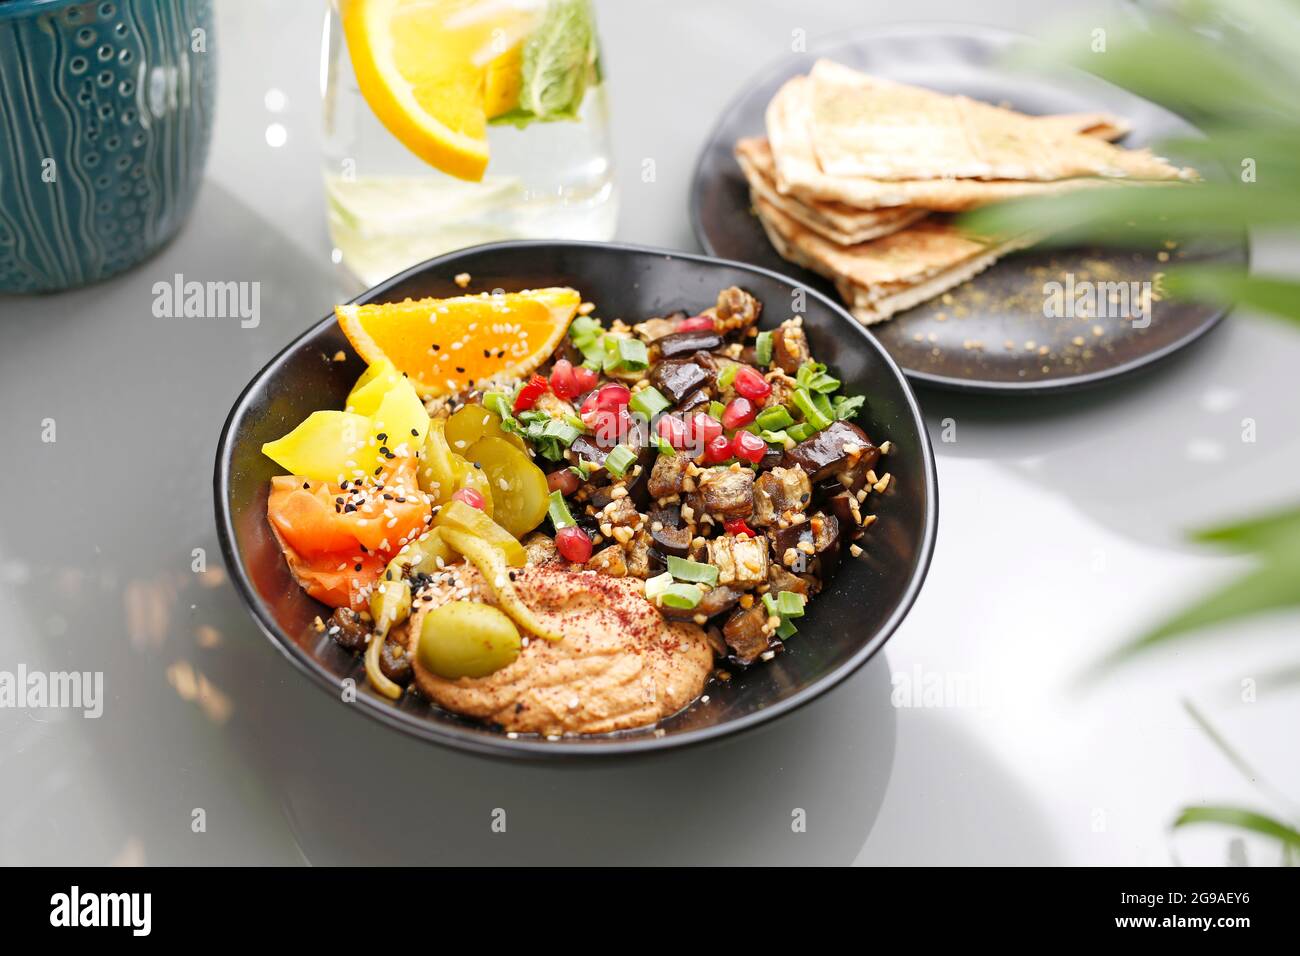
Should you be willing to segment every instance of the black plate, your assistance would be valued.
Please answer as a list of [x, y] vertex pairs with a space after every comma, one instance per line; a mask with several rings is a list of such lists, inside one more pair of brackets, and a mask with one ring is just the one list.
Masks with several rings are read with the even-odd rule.
[[[1188, 302], [1159, 301], [1148, 328], [1138, 329], [1123, 320], [1048, 319], [1043, 314], [1043, 284], [1069, 273], [1109, 281], [1149, 281], [1172, 264], [1198, 261], [1237, 264], [1247, 261], [1244, 237], [1240, 243], [1198, 242], [1177, 248], [1162, 262], [1156, 249], [1144, 252], [1096, 248], [1030, 250], [1009, 256], [946, 296], [918, 306], [870, 329], [913, 381], [944, 388], [986, 392], [1041, 392], [1091, 384], [1141, 368], [1191, 343], [1217, 324], [1227, 310]], [[805, 54], [788, 57], [761, 72], [725, 112], [706, 143], [696, 166], [691, 197], [692, 224], [706, 252], [784, 272], [839, 301], [831, 283], [782, 259], [771, 246], [750, 207], [747, 185], [731, 152], [736, 139], [765, 133], [764, 112], [773, 94], [791, 76], [807, 72], [820, 56], [900, 81], [1007, 105], [1031, 114], [1107, 111], [1126, 118], [1133, 126], [1123, 145], [1142, 146], [1167, 137], [1200, 135], [1186, 121], [1151, 102], [1074, 70], [1047, 77], [1016, 72], [1004, 64], [1029, 39], [1001, 31], [963, 26], [909, 26], [876, 31], [819, 45]]]
[[[293, 583], [264, 516], [270, 478], [280, 470], [259, 451], [264, 442], [280, 437], [316, 409], [340, 407], [363, 367], [331, 315], [313, 325], [261, 370], [235, 402], [217, 448], [214, 510], [226, 565], [255, 619], [274, 644], [297, 666], [338, 699], [343, 679], [352, 678], [358, 689], [356, 709], [415, 736], [470, 750], [513, 756], [612, 754], [667, 748], [710, 739], [756, 725], [798, 707], [842, 681], [879, 649], [908, 611], [921, 587], [932, 554], [937, 524], [936, 478], [931, 447], [914, 395], [893, 360], [843, 310], [817, 293], [810, 293], [803, 313], [814, 353], [844, 381], [846, 391], [868, 395], [868, 407], [858, 420], [875, 441], [892, 440], [896, 449], [884, 460], [895, 479], [885, 494], [872, 499], [879, 519], [869, 533], [864, 558], [846, 562], [828, 589], [813, 602], [787, 652], [725, 684], [710, 685], [707, 703], [698, 702], [660, 725], [663, 730], [557, 741], [514, 738], [436, 708], [409, 694], [396, 705], [368, 690], [360, 662], [311, 628], [312, 620], [327, 611]], [[722, 287], [741, 285], [766, 303], [762, 325], [771, 328], [785, 318], [795, 285], [784, 277], [749, 265], [628, 245], [529, 241], [486, 244], [425, 262], [368, 291], [353, 301], [364, 302], [462, 294], [453, 277], [467, 271], [473, 278], [470, 291], [571, 285], [597, 305], [597, 315], [632, 321], [682, 308], [693, 312], [712, 304]], [[347, 361], [331, 360], [341, 350]]]

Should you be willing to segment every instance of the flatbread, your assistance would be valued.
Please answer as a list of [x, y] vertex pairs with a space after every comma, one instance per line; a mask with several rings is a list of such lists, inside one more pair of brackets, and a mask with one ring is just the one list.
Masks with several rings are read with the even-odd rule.
[[1087, 176], [1157, 180], [1182, 179], [1183, 171], [1145, 149], [1124, 149], [1055, 124], [1044, 124], [1025, 114], [962, 96], [954, 96], [865, 74], [828, 60], [818, 60], [811, 71], [810, 132], [817, 163], [826, 175], [895, 180], [968, 178], [1052, 181]]
[[794, 197], [780, 194], [775, 185], [775, 167], [767, 140], [762, 138], [745, 138], [736, 143], [735, 156], [753, 193], [818, 234], [841, 245], [852, 245], [885, 236], [904, 228], [927, 215], [927, 210], [914, 207], [899, 206], [866, 211], [839, 202], [815, 201], [806, 204]]
[[[783, 85], [769, 104], [766, 114], [766, 126], [776, 174], [774, 180], [778, 193], [794, 197], [804, 203], [833, 202], [868, 210], [911, 205], [935, 211], [959, 212], [1006, 200], [1057, 194], [1078, 189], [1111, 188], [1128, 181], [1102, 178], [1081, 178], [1044, 182], [963, 179], [895, 181], [828, 175], [818, 166], [808, 129], [810, 82], [806, 76], [796, 76]], [[1048, 118], [1050, 122], [1060, 122], [1060, 118]]]
[[864, 324], [873, 324], [961, 284], [1009, 252], [1029, 246], [1039, 238], [1035, 233], [999, 240], [976, 236], [958, 230], [944, 217], [929, 217], [886, 237], [848, 247], [841, 246], [818, 235], [759, 196], [752, 195], [754, 207], [773, 246], [783, 258], [833, 280], [853, 315]]
[[[882, 237], [906, 227], [924, 216], [929, 211], [919, 207], [896, 206], [867, 211], [841, 202], [815, 200], [804, 202], [797, 197], [780, 193], [776, 185], [776, 170], [769, 142], [764, 137], [749, 137], [737, 141], [734, 153], [752, 192], [820, 235], [842, 245], [850, 245]], [[1125, 135], [1130, 128], [1124, 120], [1111, 114], [1095, 112], [1055, 115], [1036, 118], [1038, 122], [1068, 130], [1079, 130], [1091, 136], [1115, 138]]]

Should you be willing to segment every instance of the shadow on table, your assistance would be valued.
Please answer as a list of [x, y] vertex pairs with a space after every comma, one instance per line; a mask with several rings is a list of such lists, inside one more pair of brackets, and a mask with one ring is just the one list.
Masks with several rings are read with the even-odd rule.
[[[943, 474], [943, 459], [986, 459], [1000, 463], [1012, 477], [1058, 493], [1087, 515], [1126, 537], [1154, 546], [1183, 547], [1186, 531], [1265, 501], [1285, 501], [1291, 493], [1289, 470], [1278, 467], [1277, 455], [1294, 454], [1295, 436], [1290, 424], [1294, 370], [1300, 359], [1300, 338], [1274, 323], [1233, 316], [1190, 348], [1152, 367], [1111, 384], [1059, 395], [999, 397], [924, 390], [920, 396]], [[1230, 490], [1250, 489], [1248, 498]]]

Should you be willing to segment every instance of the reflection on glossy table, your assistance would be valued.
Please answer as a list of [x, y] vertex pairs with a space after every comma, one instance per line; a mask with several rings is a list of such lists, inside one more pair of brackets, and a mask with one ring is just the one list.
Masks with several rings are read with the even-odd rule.
[[[267, 358], [354, 288], [331, 265], [318, 175], [320, 10], [307, 2], [220, 3], [221, 89], [209, 177], [187, 228], [159, 257], [108, 283], [51, 298], [0, 299], [0, 445], [5, 451], [0, 533], [0, 671], [103, 671], [105, 700], [99, 720], [66, 710], [0, 709], [0, 863], [505, 863], [509, 862], [1128, 863], [1275, 861], [1275, 848], [1213, 829], [1171, 837], [1167, 826], [1181, 805], [1210, 802], [1272, 808], [1195, 727], [1181, 703], [1191, 699], [1280, 790], [1300, 795], [1294, 740], [1300, 695], [1267, 687], [1267, 670], [1295, 657], [1294, 618], [1268, 617], [1134, 664], [1087, 692], [1074, 685], [1086, 665], [1170, 609], [1239, 569], [1237, 562], [1186, 547], [1183, 530], [1289, 499], [1300, 463], [1295, 403], [1300, 337], [1267, 320], [1237, 314], [1199, 345], [1137, 380], [1086, 394], [1025, 401], [922, 393], [939, 461], [942, 506], [938, 551], [922, 598], [883, 654], [831, 695], [767, 728], [713, 746], [600, 768], [517, 765], [467, 756], [412, 741], [348, 712], [298, 675], [257, 631], [232, 591], [215, 547], [210, 485], [214, 441], [235, 394]], [[825, 2], [735, 4], [672, 0], [653, 18], [613, 1], [600, 3], [622, 194], [621, 239], [694, 250], [685, 202], [695, 150], [749, 71], [785, 52], [800, 29], [810, 37], [871, 23], [873, 14]], [[155, 317], [155, 282], [185, 279], [260, 282], [260, 322]], [[981, 2], [980, 20], [1042, 34], [1058, 3]], [[914, 19], [974, 18], [969, 6], [919, 1], [908, 8]], [[1281, 269], [1295, 252], [1260, 241], [1255, 262]], [[1243, 419], [1253, 419], [1257, 441], [1242, 441]], [[643, 159], [654, 159], [654, 181], [642, 181]]]

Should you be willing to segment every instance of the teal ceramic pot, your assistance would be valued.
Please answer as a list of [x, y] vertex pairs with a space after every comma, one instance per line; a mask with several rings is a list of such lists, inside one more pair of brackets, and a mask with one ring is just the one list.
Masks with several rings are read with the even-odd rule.
[[211, 0], [0, 0], [0, 292], [25, 293], [67, 289], [104, 279], [149, 257], [174, 235], [191, 209], [206, 160], [212, 123], [216, 76]]

